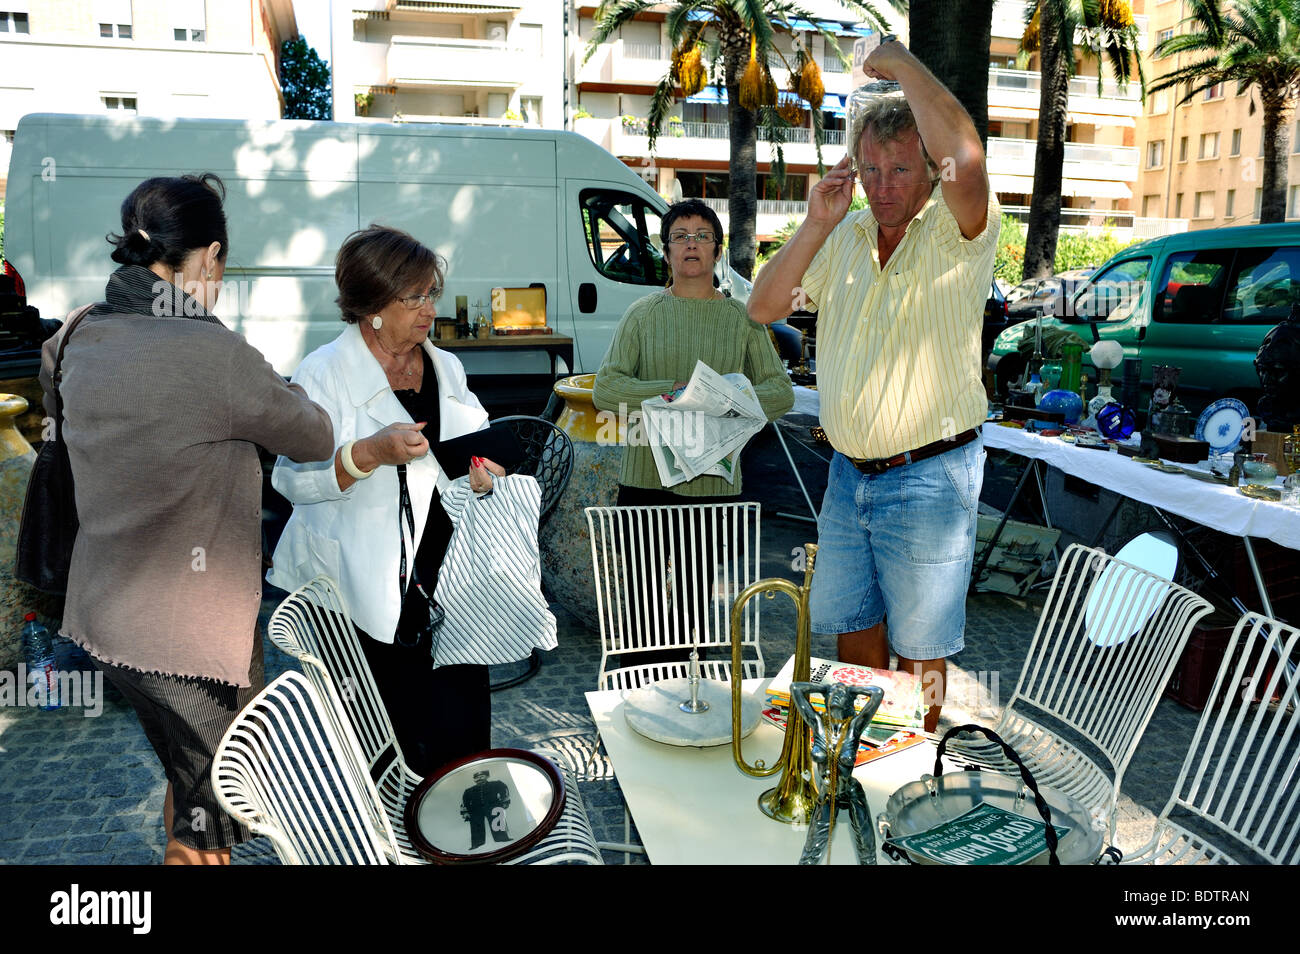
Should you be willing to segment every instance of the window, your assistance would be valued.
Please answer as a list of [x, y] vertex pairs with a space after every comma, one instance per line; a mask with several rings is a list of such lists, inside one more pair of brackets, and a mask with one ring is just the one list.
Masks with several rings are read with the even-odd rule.
[[1285, 320], [1294, 304], [1300, 302], [1300, 247], [1290, 247], [1242, 249], [1238, 251], [1232, 278], [1229, 282], [1221, 321], [1231, 323], [1271, 325]]
[[178, 42], [205, 42], [206, 32], [206, 19], [205, 0], [168, 0], [168, 14], [173, 30], [173, 39]]
[[1222, 81], [1204, 89], [1204, 100], [1209, 101], [1223, 98], [1224, 94], [1224, 85]]
[[100, 37], [107, 38], [132, 39], [133, 33], [132, 0], [95, 0], [94, 5], [95, 22], [98, 22]]
[[1183, 193], [1177, 193], [1175, 200], [1175, 209], [1174, 218], [1182, 218]]
[[1292, 136], [1292, 152], [1300, 154], [1300, 121], [1297, 121], [1296, 127]]
[[1256, 222], [1259, 220], [1261, 214], [1262, 200], [1262, 188], [1256, 188], [1255, 190], [1253, 210], [1253, 217]]
[[1166, 266], [1160, 289], [1153, 304], [1153, 317], [1156, 322], [1167, 322], [1183, 324], [1208, 324], [1217, 320], [1222, 306], [1224, 285], [1234, 253], [1232, 249], [1212, 249], [1183, 252], [1171, 255]]
[[15, 130], [0, 130], [0, 138], [7, 144], [12, 145], [15, 137]]
[[729, 194], [729, 173], [713, 173], [678, 171], [676, 177], [682, 186], [683, 194], [686, 198], [727, 198]]
[[1286, 217], [1289, 219], [1296, 218], [1300, 218], [1300, 186], [1292, 185], [1289, 190], [1289, 194]]
[[105, 109], [111, 112], [116, 111], [122, 111], [134, 114], [137, 110], [137, 99], [135, 96], [105, 95], [100, 97]]
[[1174, 28], [1168, 28], [1159, 31], [1157, 38], [1157, 45], [1165, 42], [1174, 36]]
[[783, 186], [778, 186], [776, 177], [765, 174], [757, 174], [757, 189], [759, 198], [770, 200], [805, 201], [807, 196], [807, 177], [803, 175], [790, 174], [786, 176]]
[[1151, 217], [1157, 217], [1159, 210], [1161, 199], [1160, 194], [1148, 194], [1143, 197], [1142, 212], [1142, 217], [1146, 218]]
[[660, 215], [642, 199], [625, 193], [601, 189], [587, 189], [580, 193], [579, 200], [589, 250], [594, 266], [605, 277], [623, 283], [661, 287], [667, 281], [667, 264], [659, 244]]
[[1144, 293], [1148, 279], [1151, 260], [1147, 258], [1138, 258], [1117, 263], [1096, 275], [1080, 291], [1072, 301], [1073, 314], [1082, 321], [1121, 321], [1130, 316]]
[[1242, 130], [1238, 128], [1233, 130], [1232, 134], [1230, 156], [1236, 156], [1240, 155], [1241, 139]]
[[1235, 189], [1231, 189], [1226, 192], [1224, 214], [1225, 218], [1229, 219], [1233, 216], [1235, 204]]
[[1219, 132], [1203, 133], [1200, 138], [1198, 159], [1208, 159], [1217, 158], [1219, 147]]
[[1155, 114], [1166, 112], [1169, 106], [1169, 89], [1163, 89], [1152, 94], [1150, 113]]
[[1212, 191], [1195, 192], [1193, 218], [1212, 218], [1214, 215], [1214, 199], [1215, 193]]
[[1247, 94], [1250, 87], [1246, 81], [1238, 80], [1236, 87], [1236, 95], [1239, 97]]
[[1180, 138], [1179, 149], [1179, 161], [1183, 162], [1187, 161], [1188, 155], [1188, 136], [1184, 136]]
[[0, 10], [0, 33], [23, 34], [29, 34], [29, 24], [27, 12]]
[[1147, 154], [1147, 169], [1162, 167], [1164, 163], [1163, 152], [1164, 140], [1153, 141], [1148, 143]]
[[520, 102], [521, 110], [524, 122], [529, 125], [538, 126], [543, 126], [542, 115], [542, 97], [521, 97]]

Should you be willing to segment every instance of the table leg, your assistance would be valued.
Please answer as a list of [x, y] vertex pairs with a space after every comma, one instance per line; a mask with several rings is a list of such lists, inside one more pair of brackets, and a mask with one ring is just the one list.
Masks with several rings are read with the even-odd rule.
[[1036, 459], [1030, 458], [1021, 474], [1011, 497], [1006, 506], [993, 535], [977, 558], [968, 591], [974, 592], [977, 584], [997, 543], [1000, 538], [1011, 511], [1016, 503], [1031, 472], [1035, 471]]
[[813, 505], [799, 470], [796, 466], [780, 428], [778, 420], [771, 423], [805, 499], [809, 510], [812, 516], [808, 517], [793, 514], [777, 513], [778, 516], [816, 523], [818, 511]]

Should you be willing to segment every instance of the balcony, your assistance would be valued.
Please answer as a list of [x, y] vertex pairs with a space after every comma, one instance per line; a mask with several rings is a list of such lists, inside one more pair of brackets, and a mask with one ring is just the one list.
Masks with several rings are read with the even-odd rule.
[[[663, 158], [693, 161], [730, 161], [729, 126], [724, 123], [682, 122], [667, 123], [656, 141], [656, 155]], [[650, 156], [646, 120], [629, 117], [614, 120], [583, 120], [577, 131], [603, 146], [617, 156]], [[784, 157], [787, 164], [815, 166], [817, 159], [810, 128], [795, 128], [785, 130]], [[822, 151], [823, 162], [830, 167], [844, 155], [844, 130], [826, 130]], [[774, 158], [774, 150], [761, 146], [768, 139], [760, 128], [758, 162], [766, 162]]]
[[[786, 200], [765, 200], [761, 199], [757, 201], [756, 234], [760, 241], [770, 240], [778, 231], [786, 226], [792, 218], [801, 221], [808, 211], [806, 201]], [[717, 198], [709, 197], [702, 200], [719, 216], [724, 232], [729, 228], [728, 201], [726, 198]]]
[[[1096, 77], [1078, 76], [1070, 78], [1068, 104], [1072, 122], [1083, 122], [1095, 125], [1134, 126], [1134, 119], [1141, 114], [1140, 92], [1137, 82], [1132, 83], [1123, 91], [1111, 80], [1104, 81], [1099, 94]], [[999, 108], [1032, 111], [1033, 116], [1026, 114], [1022, 117], [1028, 121], [1038, 114], [1042, 76], [1039, 72], [992, 68], [989, 73], [988, 100], [991, 114], [996, 114]]]
[[523, 85], [528, 67], [528, 59], [522, 50], [497, 41], [409, 36], [394, 36], [390, 42], [387, 54], [388, 84], [400, 87], [466, 87], [511, 91]]
[[[1188, 219], [1171, 219], [1139, 217], [1133, 211], [1067, 208], [1060, 209], [1060, 231], [1097, 236], [1110, 232], [1120, 242], [1139, 241], [1188, 231]], [[1022, 223], [1028, 223], [1030, 210], [1027, 206], [1002, 206], [1002, 213], [1013, 217]]]
[[[1106, 183], [1132, 183], [1136, 181], [1139, 167], [1139, 152], [1138, 148], [1076, 143], [1066, 143], [1063, 176], [1069, 180], [1102, 180]], [[987, 142], [988, 169], [991, 176], [1028, 178], [1032, 189], [1036, 141], [1030, 140], [990, 137]], [[1126, 186], [1121, 193], [1102, 184], [1097, 191], [1086, 191], [1076, 184], [1071, 194], [1090, 195], [1111, 198], [1123, 198], [1132, 196]], [[1001, 189], [995, 185], [996, 191], [1016, 191], [1010, 188]]]

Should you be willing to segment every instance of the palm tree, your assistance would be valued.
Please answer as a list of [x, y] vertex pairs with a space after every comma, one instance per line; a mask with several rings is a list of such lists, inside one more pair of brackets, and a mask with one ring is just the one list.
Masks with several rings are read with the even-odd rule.
[[[1027, 26], [1021, 41], [1022, 56], [1039, 51], [1041, 76], [1039, 122], [1034, 171], [1034, 181], [1023, 268], [1023, 279], [1046, 277], [1052, 273], [1059, 230], [1070, 77], [1074, 68], [1073, 50], [1078, 39], [1084, 49], [1104, 60], [1122, 89], [1127, 85], [1136, 63], [1139, 85], [1145, 83], [1140, 60], [1136, 56], [1139, 36], [1128, 0], [1033, 0], [1026, 7]], [[1104, 70], [1098, 69], [1098, 92], [1102, 89]]]
[[971, 116], [982, 143], [987, 141], [988, 110], [989, 57], [994, 0], [964, 0], [956, 5], [949, 0], [910, 0], [908, 7], [909, 19], [909, 49], [962, 104]]
[[[1260, 213], [1260, 223], [1284, 222], [1291, 124], [1300, 94], [1300, 0], [1235, 0], [1226, 14], [1215, 1], [1191, 0], [1192, 14], [1183, 22], [1190, 30], [1159, 43], [1153, 52], [1157, 57], [1185, 53], [1204, 56], [1159, 77], [1150, 89], [1156, 91], [1183, 84], [1184, 94], [1179, 102], [1186, 103], [1197, 93], [1219, 83], [1235, 80], [1240, 88], [1256, 87], [1263, 107], [1263, 137], [1264, 155]], [[1249, 108], [1252, 116], [1256, 108], [1253, 94]]]
[[[756, 254], [757, 170], [757, 129], [761, 122], [778, 152], [771, 168], [778, 180], [784, 176], [784, 130], [803, 124], [805, 117], [796, 99], [778, 105], [778, 91], [767, 64], [778, 55], [790, 70], [792, 90], [812, 106], [813, 132], [821, 170], [820, 151], [823, 139], [820, 106], [823, 89], [819, 69], [806, 45], [795, 53], [792, 64], [776, 49], [774, 41], [777, 30], [797, 34], [791, 24], [797, 19], [815, 23], [818, 17], [789, 0], [675, 0], [666, 14], [665, 27], [673, 50], [669, 70], [656, 86], [647, 122], [649, 143], [652, 153], [673, 102], [699, 92], [709, 81], [727, 92], [730, 149], [728, 210], [730, 259], [733, 268], [748, 279], [752, 274]], [[603, 0], [595, 13], [595, 28], [587, 47], [587, 58], [637, 14], [666, 6], [657, 0]], [[883, 31], [886, 23], [869, 0], [840, 0], [841, 5]], [[834, 32], [819, 26], [823, 35], [838, 49]], [[906, 0], [888, 0], [897, 9], [904, 10]]]

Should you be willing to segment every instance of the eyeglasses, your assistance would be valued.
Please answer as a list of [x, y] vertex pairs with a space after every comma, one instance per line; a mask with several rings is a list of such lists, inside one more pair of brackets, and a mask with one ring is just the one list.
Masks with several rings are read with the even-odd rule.
[[442, 286], [434, 285], [426, 294], [403, 297], [396, 299], [411, 310], [416, 310], [420, 308], [427, 302], [432, 305], [436, 303], [441, 296], [443, 290]]
[[707, 245], [714, 244], [717, 239], [713, 232], [708, 230], [702, 230], [696, 233], [691, 233], [683, 231], [675, 231], [669, 235], [668, 240], [669, 244], [684, 244], [691, 241], [701, 245]]

